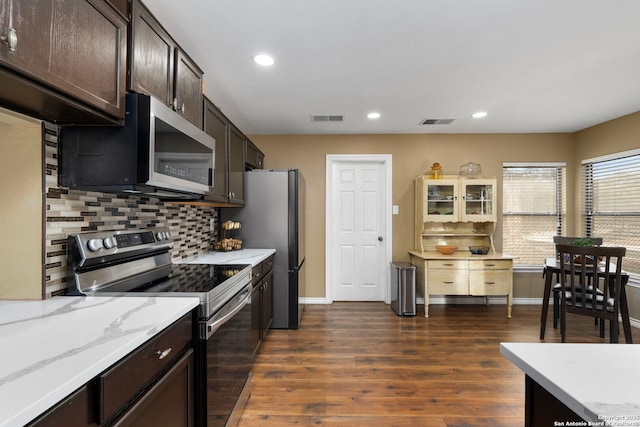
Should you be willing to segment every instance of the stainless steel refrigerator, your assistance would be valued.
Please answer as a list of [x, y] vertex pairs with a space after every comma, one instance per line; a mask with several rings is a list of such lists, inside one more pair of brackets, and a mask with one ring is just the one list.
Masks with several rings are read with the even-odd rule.
[[273, 269], [273, 319], [272, 328], [287, 329], [299, 329], [303, 308], [299, 301], [300, 290], [304, 288], [305, 234], [305, 181], [298, 169], [285, 169], [281, 170], [253, 170], [244, 173], [244, 190], [245, 204], [243, 208], [220, 208], [221, 221], [231, 220], [242, 221], [243, 248], [272, 248], [276, 250]]

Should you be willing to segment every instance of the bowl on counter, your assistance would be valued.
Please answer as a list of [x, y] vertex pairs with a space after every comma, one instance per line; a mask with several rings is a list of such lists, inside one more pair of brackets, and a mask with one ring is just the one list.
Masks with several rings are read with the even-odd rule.
[[490, 247], [488, 246], [469, 246], [469, 251], [470, 249], [471, 254], [478, 255], [485, 255], [489, 253]]
[[457, 251], [458, 247], [457, 246], [447, 245], [436, 245], [435, 247], [437, 251], [444, 255], [451, 255]]

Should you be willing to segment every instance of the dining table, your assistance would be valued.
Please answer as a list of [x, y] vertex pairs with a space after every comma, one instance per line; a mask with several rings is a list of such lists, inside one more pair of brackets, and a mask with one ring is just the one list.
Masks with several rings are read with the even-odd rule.
[[[541, 315], [540, 339], [544, 339], [550, 297], [553, 286], [553, 277], [559, 275], [561, 268], [559, 260], [554, 257], [545, 258], [543, 272], [545, 282]], [[631, 327], [626, 294], [626, 285], [629, 279], [629, 274], [622, 270], [621, 279], [620, 302], [620, 314], [622, 319], [625, 341], [628, 345], [632, 343]], [[609, 274], [611, 280], [615, 279], [615, 268], [612, 268]], [[596, 268], [597, 274], [604, 274], [604, 268]]]

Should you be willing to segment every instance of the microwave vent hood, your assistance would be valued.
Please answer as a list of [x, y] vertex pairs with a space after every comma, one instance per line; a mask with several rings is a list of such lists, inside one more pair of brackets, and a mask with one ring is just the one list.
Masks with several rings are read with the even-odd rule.
[[[214, 139], [156, 100], [145, 95], [128, 94], [125, 125], [121, 127], [115, 126], [61, 126], [59, 137], [59, 186], [71, 189], [111, 193], [138, 194], [165, 199], [201, 199], [212, 185], [214, 158]], [[168, 145], [175, 147], [167, 152], [156, 152]], [[153, 168], [165, 167], [164, 173], [157, 173]], [[174, 144], [166, 139], [175, 139]], [[176, 153], [179, 149], [186, 151]]]

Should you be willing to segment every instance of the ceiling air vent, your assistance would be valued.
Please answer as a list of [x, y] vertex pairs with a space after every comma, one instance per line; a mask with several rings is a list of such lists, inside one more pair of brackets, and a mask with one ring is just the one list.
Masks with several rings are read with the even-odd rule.
[[343, 116], [341, 115], [311, 115], [311, 121], [314, 122], [343, 122]]
[[420, 122], [420, 125], [446, 125], [451, 123], [456, 119], [425, 119]]

